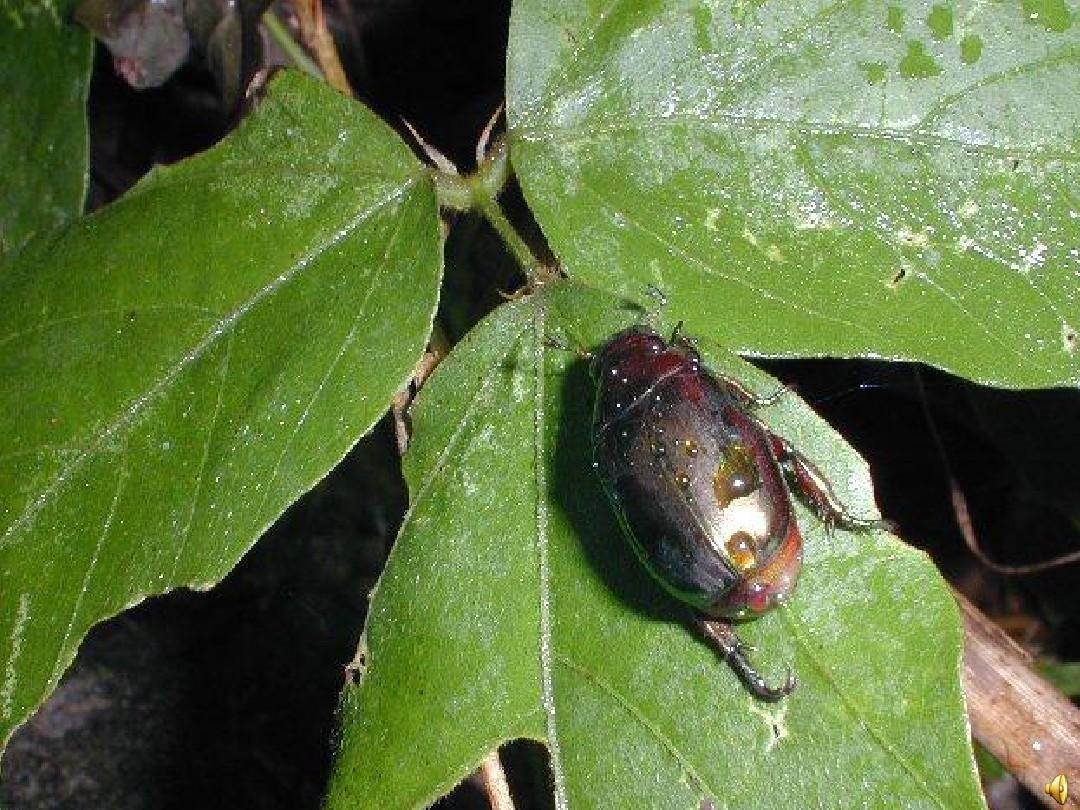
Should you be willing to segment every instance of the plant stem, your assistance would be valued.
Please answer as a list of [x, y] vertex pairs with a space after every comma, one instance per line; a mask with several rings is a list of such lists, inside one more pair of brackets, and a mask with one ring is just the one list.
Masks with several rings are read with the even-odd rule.
[[503, 767], [502, 767], [497, 748], [484, 759], [480, 767], [480, 773], [492, 810], [514, 810], [514, 806]]
[[[1002, 765], [1047, 806], [1058, 806], [1045, 793], [1044, 786], [1058, 774], [1080, 774], [1080, 710], [1030, 668], [1030, 660], [1010, 638], [958, 593], [954, 592], [960, 607], [965, 627], [965, 648], [963, 676], [972, 736], [1001, 761]], [[1069, 790], [1068, 807], [1080, 807], [1080, 800]]]
[[529, 247], [506, 217], [496, 200], [489, 198], [477, 200], [477, 208], [483, 215], [499, 235], [530, 281], [535, 280], [542, 267], [542, 263], [533, 253]]
[[[417, 133], [409, 127], [424, 150], [435, 165], [434, 173], [440, 206], [462, 211], [479, 211], [498, 234], [529, 280], [530, 286], [542, 281], [544, 266], [507, 218], [498, 202], [498, 198], [508, 181], [510, 172], [508, 150], [505, 140], [500, 138], [488, 150], [473, 173], [462, 177], [452, 163], [423, 141]], [[477, 150], [482, 152], [490, 132], [486, 129]]]
[[293, 0], [292, 5], [298, 19], [301, 39], [314, 56], [328, 84], [349, 97], [354, 95], [342, 65], [333, 39], [327, 26], [322, 4], [322, 0]]
[[262, 23], [271, 37], [298, 69], [320, 79], [324, 78], [322, 73], [318, 66], [307, 54], [291, 35], [285, 26], [273, 11], [268, 9], [262, 18]]

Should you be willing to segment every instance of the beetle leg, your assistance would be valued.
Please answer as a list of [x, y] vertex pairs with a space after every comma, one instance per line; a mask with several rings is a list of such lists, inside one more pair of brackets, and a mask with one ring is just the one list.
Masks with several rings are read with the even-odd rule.
[[790, 670], [783, 685], [778, 687], [770, 687], [750, 662], [747, 656], [747, 648], [739, 638], [732, 626], [727, 622], [721, 620], [702, 617], [697, 617], [697, 624], [705, 636], [716, 648], [745, 686], [755, 697], [768, 702], [775, 702], [788, 695], [795, 689], [797, 682]]
[[830, 529], [837, 526], [845, 530], [868, 531], [878, 529], [891, 530], [891, 524], [886, 520], [861, 518], [851, 514], [833, 493], [827, 479], [813, 463], [794, 448], [786, 439], [770, 433], [774, 453], [792, 489], [801, 495], [804, 501]]

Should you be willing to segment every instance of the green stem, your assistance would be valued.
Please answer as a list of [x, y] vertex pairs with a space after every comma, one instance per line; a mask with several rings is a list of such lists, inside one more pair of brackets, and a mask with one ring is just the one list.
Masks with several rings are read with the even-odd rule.
[[505, 140], [500, 139], [492, 147], [473, 175], [467, 178], [473, 205], [487, 220], [500, 236], [531, 282], [535, 282], [544, 265], [539, 260], [506, 217], [497, 199], [505, 186], [509, 176], [508, 148]]
[[534, 281], [543, 265], [506, 217], [501, 208], [495, 200], [490, 198], [477, 200], [477, 208], [483, 215], [499, 235], [530, 281]]
[[284, 25], [272, 10], [268, 10], [262, 17], [262, 23], [270, 35], [298, 69], [320, 79], [324, 78], [322, 73], [316, 64], [293, 38]]

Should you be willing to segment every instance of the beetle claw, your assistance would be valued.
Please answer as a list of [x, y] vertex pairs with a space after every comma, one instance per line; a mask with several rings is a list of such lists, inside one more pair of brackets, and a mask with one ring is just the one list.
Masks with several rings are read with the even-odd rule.
[[769, 686], [762, 675], [755, 669], [746, 653], [753, 648], [743, 643], [729, 623], [719, 620], [700, 617], [698, 624], [706, 638], [715, 645], [717, 650], [750, 692], [759, 699], [768, 702], [778, 701], [792, 692], [798, 684], [793, 673], [789, 669], [784, 684], [778, 687]]
[[746, 687], [755, 697], [766, 702], [776, 702], [790, 694], [797, 687], [797, 680], [794, 674], [789, 670], [782, 685], [775, 687], [769, 685], [740, 650], [727, 657], [729, 664]]
[[754, 695], [760, 699], [767, 702], [775, 702], [790, 694], [796, 687], [798, 682], [794, 674], [789, 670], [783, 685], [778, 687], [769, 687], [758, 675], [758, 681], [755, 685], [750, 687]]
[[798, 494], [824, 524], [827, 533], [832, 534], [837, 528], [854, 532], [891, 531], [892, 525], [886, 520], [859, 517], [849, 513], [832, 491], [825, 476], [812, 462], [793, 447], [789, 441], [775, 434], [769, 433], [773, 450], [791, 489]]

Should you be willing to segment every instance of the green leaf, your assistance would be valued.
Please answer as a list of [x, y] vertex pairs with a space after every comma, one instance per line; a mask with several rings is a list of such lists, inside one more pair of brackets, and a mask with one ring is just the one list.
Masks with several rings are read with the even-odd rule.
[[760, 355], [854, 355], [926, 361], [976, 380], [1010, 386], [1075, 385], [1080, 379], [1080, 196], [1080, 30], [1075, 9], [1056, 2], [956, 4], [756, 0], [636, 3], [522, 0], [514, 5], [510, 37], [507, 102], [511, 157], [527, 200], [568, 274], [640, 299], [645, 284], [658, 285], [672, 300], [672, 310], [693, 320], [722, 312], [712, 336], [733, 350]]
[[[862, 807], [883, 802], [901, 807], [976, 808], [983, 806], [971, 754], [959, 677], [962, 635], [952, 595], [926, 556], [885, 535], [828, 534], [804, 509], [797, 511], [806, 537], [806, 566], [791, 604], [741, 629], [770, 680], [779, 680], [790, 665], [801, 680], [795, 693], [774, 707], [752, 699], [723, 662], [679, 620], [686, 615], [643, 571], [621, 534], [589, 462], [592, 388], [584, 361], [547, 345], [546, 336], [560, 336], [570, 344], [591, 348], [641, 314], [580, 284], [562, 283], [537, 296], [501, 307], [459, 345], [424, 388], [414, 413], [414, 439], [404, 466], [412, 497], [409, 515], [373, 597], [361, 656], [367, 667], [361, 684], [344, 692], [342, 740], [328, 807], [420, 807], [450, 788], [500, 742], [521, 736], [544, 741], [551, 754], [557, 807], [697, 807], [707, 798], [717, 807]], [[845, 503], [858, 514], [874, 513], [866, 466], [793, 394], [760, 416], [820, 464]], [[777, 384], [709, 341], [700, 345], [708, 363], [766, 393]], [[686, 325], [690, 334], [705, 334], [716, 319]]]
[[35, 241], [0, 271], [0, 604], [0, 739], [5, 740], [57, 681], [89, 626], [144, 598], [180, 585], [207, 587], [223, 576], [282, 511], [327, 472], [386, 409], [392, 394], [406, 381], [423, 350], [435, 310], [441, 267], [439, 224], [431, 178], [392, 131], [371, 113], [314, 80], [285, 73], [253, 115], [227, 141], [195, 159], [157, 171], [111, 207], [70, 226], [59, 238]]
[[0, 106], [0, 180], [0, 255], [18, 251], [33, 234], [46, 232], [81, 214], [86, 191], [88, 166], [88, 143], [86, 104], [92, 58], [92, 40], [86, 32], [62, 21], [64, 3], [0, 0], [0, 99], [6, 100]]
[[1080, 662], [1041, 661], [1038, 665], [1039, 673], [1064, 694], [1071, 697], [1080, 696]]

